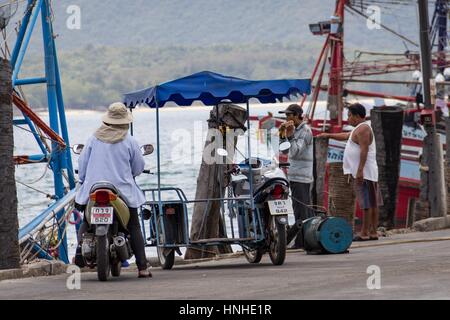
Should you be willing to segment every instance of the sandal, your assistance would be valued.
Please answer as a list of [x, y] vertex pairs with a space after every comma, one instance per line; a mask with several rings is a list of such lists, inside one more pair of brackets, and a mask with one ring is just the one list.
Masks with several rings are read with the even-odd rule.
[[372, 239], [368, 238], [363, 238], [360, 236], [356, 236], [353, 238], [353, 242], [358, 242], [369, 241]]
[[138, 278], [152, 278], [152, 275], [150, 271], [146, 270], [142, 270], [138, 272]]

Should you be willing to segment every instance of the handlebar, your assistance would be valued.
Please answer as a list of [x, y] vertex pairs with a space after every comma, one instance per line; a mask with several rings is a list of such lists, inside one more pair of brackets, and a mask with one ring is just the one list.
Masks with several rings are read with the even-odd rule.
[[[145, 174], [154, 175], [154, 173], [153, 173], [149, 170], [144, 170], [143, 173]], [[75, 174], [79, 174], [79, 170], [77, 169], [75, 169], [74, 172]]]
[[289, 163], [279, 163], [279, 167], [282, 168], [290, 167], [291, 164]]

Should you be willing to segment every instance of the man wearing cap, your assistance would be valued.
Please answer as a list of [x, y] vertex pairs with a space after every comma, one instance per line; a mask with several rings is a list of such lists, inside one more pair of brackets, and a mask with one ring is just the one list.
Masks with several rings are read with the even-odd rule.
[[[298, 104], [292, 104], [286, 110], [279, 112], [286, 115], [287, 121], [280, 126], [280, 139], [281, 143], [288, 141], [292, 144], [289, 153], [289, 159], [290, 167], [288, 171], [288, 177], [292, 193], [293, 207], [296, 220], [305, 220], [312, 217], [313, 213], [308, 206], [311, 204], [311, 192], [312, 184], [314, 180], [313, 175], [313, 135], [311, 129], [307, 123], [303, 118], [303, 110]], [[301, 236], [296, 236], [294, 248], [303, 248], [303, 240]]]
[[[130, 220], [128, 227], [131, 239], [131, 246], [136, 258], [136, 262], [139, 270], [138, 277], [152, 277], [148, 269], [144, 242], [140, 227], [137, 210], [145, 201], [144, 195], [135, 182], [134, 177], [140, 175], [144, 170], [145, 163], [139, 146], [136, 140], [128, 133], [132, 118], [125, 105], [121, 103], [115, 103], [110, 106], [106, 115], [102, 118], [103, 124], [87, 142], [79, 158], [79, 178], [80, 186], [75, 199], [78, 208], [84, 211], [85, 207], [88, 202], [90, 190], [94, 184], [100, 181], [107, 181], [113, 184], [120, 192], [123, 199], [130, 209]], [[75, 257], [75, 263], [82, 266], [81, 248], [79, 243]], [[83, 222], [78, 234], [79, 242], [83, 233], [85, 233], [88, 227], [87, 223]]]

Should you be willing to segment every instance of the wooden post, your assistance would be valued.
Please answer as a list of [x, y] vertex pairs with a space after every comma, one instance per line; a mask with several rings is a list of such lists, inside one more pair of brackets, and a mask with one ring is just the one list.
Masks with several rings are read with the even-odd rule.
[[446, 159], [445, 164], [446, 162], [445, 169], [446, 179], [447, 199], [447, 215], [450, 215], [450, 205], [448, 205], [450, 202], [450, 150], [450, 118], [445, 118], [446, 128], [446, 147], [447, 145], [446, 152]]
[[398, 183], [400, 175], [401, 153], [402, 131], [404, 119], [404, 112], [402, 108], [398, 107], [385, 107], [381, 108], [374, 108], [371, 112], [371, 122], [376, 143], [377, 153], [377, 160], [379, 171], [379, 185], [383, 200], [384, 205], [379, 208], [380, 212], [380, 224], [385, 227], [389, 228], [393, 228], [397, 225], [395, 220], [396, 212], [396, 208], [398, 196]]
[[[195, 241], [207, 239], [227, 238], [224, 218], [221, 214], [221, 201], [216, 200], [205, 202], [198, 202], [194, 204], [194, 211], [192, 217], [190, 240]], [[225, 190], [227, 176], [226, 173], [232, 167], [228, 164], [221, 165], [216, 163], [208, 164], [203, 157], [197, 181], [196, 199], [216, 199], [226, 197]], [[225, 125], [231, 129], [237, 129], [243, 127], [247, 118], [247, 111], [237, 106], [224, 104], [221, 104], [212, 110], [208, 121], [209, 129], [220, 129], [221, 125]], [[222, 245], [207, 247], [206, 249], [190, 247], [187, 250], [184, 257], [186, 260], [213, 257], [218, 254], [233, 253], [231, 246], [227, 244]], [[210, 131], [205, 144], [204, 153], [208, 152], [210, 156], [211, 149], [210, 146], [216, 143], [214, 139], [219, 138]], [[237, 139], [235, 138], [233, 147], [236, 147]], [[222, 139], [226, 139], [223, 132], [221, 131]], [[232, 159], [232, 155], [228, 156]]]
[[9, 61], [0, 58], [0, 178], [0, 269], [12, 269], [20, 267], [20, 256], [18, 240], [18, 226], [17, 203], [17, 198], [15, 178], [15, 170], [13, 160], [14, 139], [13, 138], [13, 121], [12, 98], [12, 84], [11, 80], [12, 74]]
[[312, 194], [313, 196], [313, 204], [320, 206], [324, 206], [325, 190], [325, 183], [326, 167], [328, 155], [328, 147], [329, 139], [319, 139], [315, 138], [314, 141], [314, 185]]
[[[436, 130], [436, 123], [425, 125], [427, 135], [424, 139], [423, 154], [423, 159], [428, 171], [428, 178], [426, 182], [422, 180], [422, 184], [427, 183], [427, 198], [430, 205], [430, 217], [441, 217], [446, 215], [447, 211], [446, 193], [444, 179], [444, 171], [442, 149]], [[423, 80], [424, 100], [424, 106], [426, 110], [435, 110], [431, 93], [432, 66], [431, 47], [429, 37], [429, 29], [428, 0], [418, 0], [419, 23], [420, 29], [420, 38], [421, 56]]]

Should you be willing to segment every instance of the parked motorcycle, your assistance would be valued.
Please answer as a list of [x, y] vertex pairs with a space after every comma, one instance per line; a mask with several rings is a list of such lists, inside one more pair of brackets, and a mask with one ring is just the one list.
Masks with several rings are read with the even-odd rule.
[[[256, 212], [238, 205], [238, 220], [240, 236], [242, 238], [259, 236], [264, 241], [251, 242], [243, 248], [246, 259], [251, 263], [259, 263], [264, 253], [269, 252], [271, 260], [274, 265], [279, 265], [283, 264], [286, 256], [287, 238], [288, 215], [293, 213], [292, 202], [289, 197], [289, 184], [285, 172], [281, 169], [288, 167], [289, 163], [279, 163], [275, 160], [266, 160], [259, 158], [253, 158], [252, 161], [247, 160], [236, 166], [232, 173], [232, 180], [231, 185], [235, 197], [248, 196], [250, 193], [250, 181], [253, 180], [253, 199]], [[255, 233], [254, 226], [254, 219], [257, 219], [256, 224], [257, 228]], [[283, 148], [289, 148], [289, 145]]]
[[[93, 185], [90, 191], [90, 197], [85, 212], [85, 217], [89, 226], [88, 232], [84, 233], [81, 240], [81, 250], [86, 266], [93, 268], [97, 267], [97, 273], [99, 281], [107, 281], [110, 275], [114, 277], [119, 277], [121, 272], [122, 263], [131, 258], [133, 255], [130, 242], [130, 236], [127, 230], [127, 226], [130, 219], [130, 211], [119, 191], [113, 184], [107, 181], [100, 181]], [[153, 145], [146, 145], [141, 147], [141, 151], [144, 156], [152, 154], [154, 150]], [[77, 145], [72, 148], [74, 153], [80, 154], [84, 146], [82, 145]], [[149, 170], [145, 170], [144, 173], [150, 174]]]

